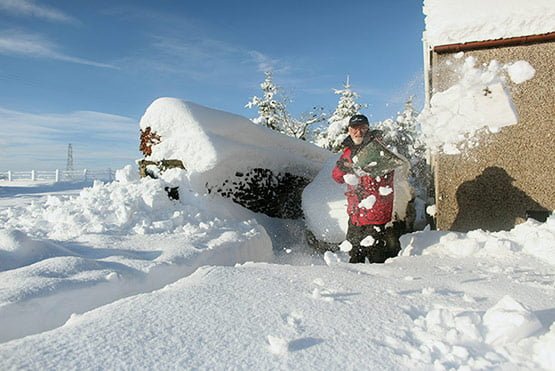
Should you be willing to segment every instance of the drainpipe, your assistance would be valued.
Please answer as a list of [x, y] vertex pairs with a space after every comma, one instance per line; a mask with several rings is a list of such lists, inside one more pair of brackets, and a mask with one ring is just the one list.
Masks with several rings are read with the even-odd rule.
[[524, 36], [500, 39], [494, 40], [480, 41], [434, 46], [433, 51], [439, 54], [454, 53], [462, 51], [478, 50], [483, 49], [515, 46], [551, 42], [555, 41], [555, 32], [552, 32], [544, 34]]

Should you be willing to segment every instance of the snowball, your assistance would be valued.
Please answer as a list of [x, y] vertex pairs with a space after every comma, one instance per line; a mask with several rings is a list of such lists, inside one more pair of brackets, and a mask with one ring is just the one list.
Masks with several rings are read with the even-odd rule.
[[510, 78], [514, 83], [519, 84], [531, 79], [534, 77], [536, 71], [527, 61], [521, 60], [508, 65], [507, 70], [509, 74]]
[[515, 343], [520, 340], [531, 335], [541, 329], [542, 326], [538, 319], [531, 311], [506, 294], [495, 306], [486, 311], [483, 317], [483, 323], [486, 329], [486, 334], [485, 339], [486, 343], [494, 345], [504, 345], [508, 343]]
[[360, 243], [360, 245], [365, 247], [372, 246], [374, 244], [375, 240], [372, 236], [368, 235], [370, 236], [365, 237]]
[[340, 251], [347, 252], [351, 251], [352, 249], [352, 245], [349, 241], [345, 240], [339, 245]]
[[139, 179], [139, 173], [130, 165], [126, 165], [124, 168], [116, 170], [115, 176], [115, 180], [118, 182], [123, 183], [128, 183], [136, 181]]
[[272, 354], [279, 355], [283, 355], [287, 353], [288, 351], [288, 341], [282, 338], [277, 337], [269, 335], [267, 337], [269, 345], [269, 349]]
[[387, 187], [379, 187], [379, 194], [382, 196], [386, 196], [392, 193], [393, 191], [393, 189], [389, 186], [385, 186]]
[[354, 174], [350, 174], [348, 173], [343, 176], [344, 182], [352, 186], [356, 186], [359, 182], [359, 178]]
[[341, 262], [341, 261], [338, 255], [330, 251], [326, 251], [324, 254], [324, 260], [327, 265], [330, 266], [337, 263]]
[[372, 209], [376, 201], [376, 196], [372, 195], [369, 196], [361, 201], [358, 205], [361, 208]]

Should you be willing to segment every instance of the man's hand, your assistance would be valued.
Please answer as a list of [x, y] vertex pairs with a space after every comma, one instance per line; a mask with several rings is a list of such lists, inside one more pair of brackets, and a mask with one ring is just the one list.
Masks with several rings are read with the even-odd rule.
[[353, 167], [353, 163], [352, 163], [345, 159], [340, 159], [336, 162], [336, 166], [343, 172], [348, 173], [354, 173]]

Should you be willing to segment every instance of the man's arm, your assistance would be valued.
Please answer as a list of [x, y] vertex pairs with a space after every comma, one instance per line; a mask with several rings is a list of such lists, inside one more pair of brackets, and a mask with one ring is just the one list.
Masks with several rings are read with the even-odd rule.
[[353, 165], [346, 152], [343, 152], [332, 171], [332, 177], [336, 182], [341, 184], [345, 183], [344, 176], [348, 173], [353, 173], [352, 167]]

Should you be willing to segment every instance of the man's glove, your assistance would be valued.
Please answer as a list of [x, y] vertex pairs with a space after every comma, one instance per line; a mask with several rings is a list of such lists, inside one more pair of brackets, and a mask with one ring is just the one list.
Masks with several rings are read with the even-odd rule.
[[348, 173], [354, 173], [353, 168], [353, 164], [347, 160], [345, 159], [340, 159], [336, 162], [336, 166], [343, 172]]

